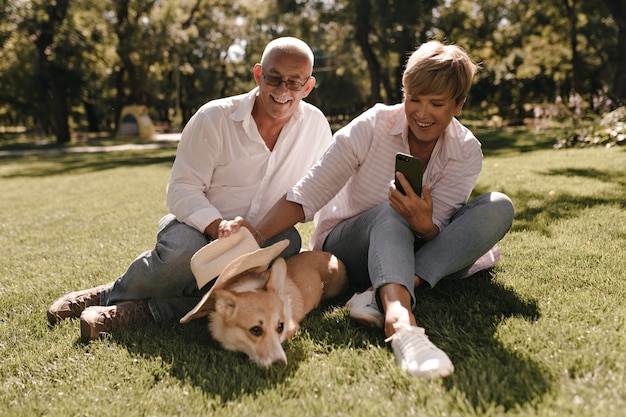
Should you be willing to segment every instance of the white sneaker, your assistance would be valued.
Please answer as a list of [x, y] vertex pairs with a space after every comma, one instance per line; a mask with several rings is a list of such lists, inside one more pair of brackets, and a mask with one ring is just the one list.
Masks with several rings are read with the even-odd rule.
[[424, 328], [397, 323], [393, 325], [397, 332], [395, 333], [385, 341], [391, 341], [392, 348], [397, 361], [403, 370], [414, 376], [426, 379], [441, 377], [446, 377], [454, 372], [454, 366], [446, 354], [432, 343], [425, 334]]
[[360, 323], [372, 327], [383, 328], [384, 324], [384, 316], [380, 311], [377, 304], [374, 291], [372, 290], [368, 290], [361, 293], [355, 293], [346, 304], [349, 308], [349, 314], [351, 318]]

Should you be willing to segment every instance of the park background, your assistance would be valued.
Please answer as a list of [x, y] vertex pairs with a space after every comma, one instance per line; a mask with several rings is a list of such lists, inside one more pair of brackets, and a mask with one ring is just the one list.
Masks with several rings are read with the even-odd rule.
[[53, 140], [62, 145], [75, 139], [116, 132], [123, 107], [127, 105], [145, 105], [159, 130], [179, 131], [200, 106], [211, 99], [243, 93], [255, 86], [251, 71], [268, 40], [284, 35], [298, 36], [310, 44], [316, 56], [315, 75], [318, 85], [308, 100], [327, 113], [336, 129], [375, 102], [395, 103], [401, 101], [401, 75], [407, 55], [424, 41], [435, 39], [463, 46], [482, 66], [465, 107], [465, 116], [496, 126], [536, 122], [566, 122], [571, 129], [560, 139], [562, 144], [598, 142], [598, 136], [580, 126], [618, 108], [626, 98], [626, 6], [625, 0], [422, 0], [418, 1], [378, 0], [117, 0], [5, 0], [0, 7], [0, 124], [4, 131], [27, 131], [40, 141]]
[[[376, 0], [314, 1], [44, 1], [9, 0], [0, 3], [0, 337], [0, 414], [8, 416], [361, 416], [626, 417], [626, 320], [624, 264], [626, 249], [626, 158], [624, 136], [624, 1], [500, 1], [380, 1]], [[244, 92], [253, 87], [251, 69], [268, 39], [292, 34], [308, 41], [316, 52], [318, 85], [310, 100], [325, 111], [336, 129], [374, 101], [400, 101], [399, 76], [406, 55], [424, 40], [434, 38], [464, 46], [482, 66], [461, 118], [482, 142], [485, 159], [474, 195], [494, 189], [510, 195], [517, 209], [512, 230], [501, 242], [502, 260], [492, 269], [460, 282], [444, 282], [421, 296], [414, 312], [432, 340], [449, 354], [456, 372], [445, 380], [425, 381], [408, 376], [399, 369], [381, 332], [359, 326], [349, 319], [342, 299], [323, 304], [307, 317], [298, 336], [285, 345], [289, 365], [260, 370], [242, 356], [221, 350], [209, 336], [202, 319], [185, 326], [174, 324], [143, 324], [116, 331], [103, 340], [81, 343], [77, 321], [68, 320], [49, 330], [44, 313], [52, 301], [68, 291], [102, 284], [116, 278], [138, 253], [154, 245], [156, 222], [166, 213], [164, 189], [175, 157], [175, 144], [116, 137], [120, 109], [129, 104], [145, 105], [162, 130], [178, 131], [199, 106], [210, 99]], [[311, 224], [299, 225], [305, 242], [311, 232]]]

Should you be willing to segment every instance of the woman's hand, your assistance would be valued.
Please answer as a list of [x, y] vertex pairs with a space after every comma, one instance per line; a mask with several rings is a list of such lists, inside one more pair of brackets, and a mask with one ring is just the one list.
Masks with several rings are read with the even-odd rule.
[[258, 244], [261, 245], [263, 239], [259, 232], [248, 222], [241, 216], [237, 216], [234, 220], [222, 220], [219, 224], [217, 238], [222, 238], [230, 236], [232, 234], [236, 233], [243, 227], [247, 228], [250, 231], [257, 241]]
[[414, 232], [424, 240], [429, 240], [435, 237], [438, 233], [438, 229], [434, 224], [432, 220], [433, 204], [428, 186], [424, 185], [421, 190], [423, 198], [418, 195], [412, 188], [402, 173], [396, 172], [397, 177], [405, 191], [406, 195], [397, 190], [393, 181], [391, 182], [390, 187], [389, 196], [388, 196], [391, 207], [407, 221]]

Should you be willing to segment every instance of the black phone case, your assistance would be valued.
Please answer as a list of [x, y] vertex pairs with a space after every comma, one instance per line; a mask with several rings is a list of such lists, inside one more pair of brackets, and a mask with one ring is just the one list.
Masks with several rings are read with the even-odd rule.
[[[395, 163], [395, 171], [403, 173], [416, 194], [421, 195], [423, 171], [423, 161], [420, 159], [404, 153], [397, 153]], [[396, 176], [395, 181], [395, 186], [402, 194], [407, 195]]]

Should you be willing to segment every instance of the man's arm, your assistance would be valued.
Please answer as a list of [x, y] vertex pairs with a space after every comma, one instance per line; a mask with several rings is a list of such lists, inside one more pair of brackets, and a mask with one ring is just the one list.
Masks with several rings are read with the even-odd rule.
[[211, 240], [214, 240], [218, 238], [219, 234], [219, 228], [222, 221], [224, 221], [224, 220], [220, 218], [211, 222], [205, 229], [203, 233], [207, 236], [211, 238]]
[[[167, 207], [176, 217], [180, 221], [206, 234], [213, 238], [217, 236], [210, 233], [215, 233], [223, 214], [206, 198], [205, 191], [211, 182], [214, 169], [217, 163], [217, 156], [220, 152], [218, 137], [215, 132], [214, 123], [209, 118], [210, 114], [208, 106], [203, 106], [190, 120], [183, 130], [167, 187], [166, 198]], [[216, 225], [211, 226], [214, 221]]]

